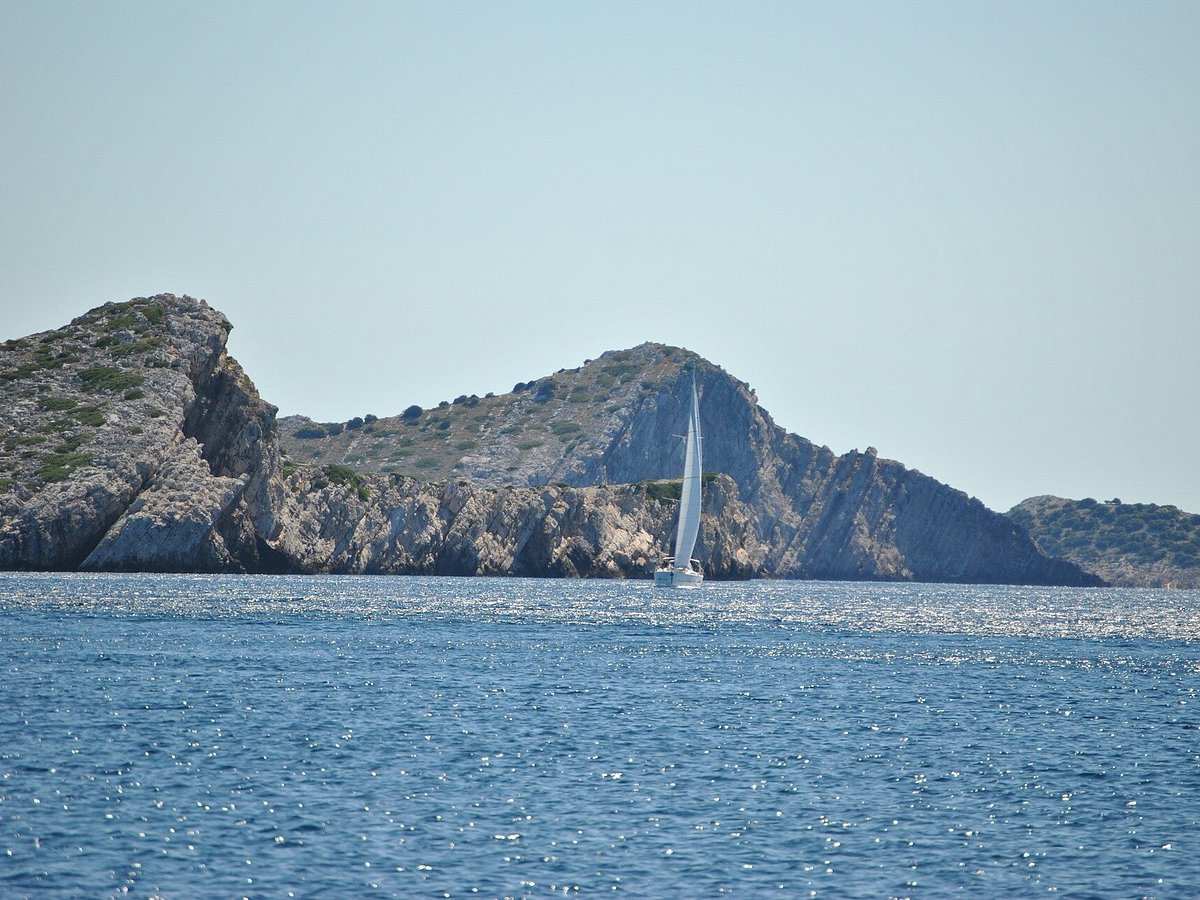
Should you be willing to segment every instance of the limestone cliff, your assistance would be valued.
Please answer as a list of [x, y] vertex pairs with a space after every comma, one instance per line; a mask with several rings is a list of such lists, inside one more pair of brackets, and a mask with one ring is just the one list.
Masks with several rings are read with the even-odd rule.
[[[684, 398], [694, 374], [702, 396], [707, 471], [719, 473], [707, 485], [699, 553], [710, 577], [803, 577], [1095, 584], [1075, 566], [1041, 555], [1021, 528], [951, 488], [869, 452], [837, 456], [777, 427], [747, 386], [687, 351], [650, 344], [522, 385], [503, 397], [464, 397], [435, 411], [412, 410], [388, 420], [365, 417], [336, 429], [292, 419], [281, 434], [291, 460], [281, 458], [275, 415], [224, 348], [230, 323], [201, 300], [163, 295], [99, 307], [61, 329], [0, 345], [2, 455], [0, 475], [0, 569], [423, 573], [646, 577], [671, 539], [675, 505], [645, 483], [681, 471]], [[363, 451], [411, 465], [411, 470], [365, 474], [349, 467]], [[318, 448], [343, 446], [336, 459]]]

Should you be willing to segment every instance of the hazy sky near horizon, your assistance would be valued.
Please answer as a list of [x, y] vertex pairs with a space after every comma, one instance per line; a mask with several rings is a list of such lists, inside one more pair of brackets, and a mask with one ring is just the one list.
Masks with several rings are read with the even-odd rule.
[[384, 3], [8, 2], [0, 10], [0, 339], [57, 327], [97, 304], [164, 291], [204, 297], [234, 322], [230, 350], [279, 410], [329, 421], [495, 391], [649, 339], [686, 347], [751, 383], [780, 426], [840, 452], [869, 446], [1003, 509], [1035, 493], [1172, 504], [1200, 513], [1200, 3], [1188, 2]]

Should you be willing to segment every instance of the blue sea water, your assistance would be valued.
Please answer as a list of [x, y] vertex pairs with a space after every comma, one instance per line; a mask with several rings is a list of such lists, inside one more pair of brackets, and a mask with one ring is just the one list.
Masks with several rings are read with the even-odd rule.
[[622, 582], [429, 578], [16, 575], [0, 575], [0, 896], [501, 897], [618, 894], [633, 896], [1031, 896], [1197, 896], [1200, 888], [1200, 592], [781, 582], [714, 584], [687, 593]]

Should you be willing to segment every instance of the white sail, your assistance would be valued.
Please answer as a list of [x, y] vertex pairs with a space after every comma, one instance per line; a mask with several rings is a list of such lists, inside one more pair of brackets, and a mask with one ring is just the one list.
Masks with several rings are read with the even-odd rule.
[[685, 460], [675, 548], [675, 567], [688, 568], [698, 534], [701, 508], [701, 485], [702, 459], [698, 401], [695, 384], [693, 379], [690, 414], [686, 441]]

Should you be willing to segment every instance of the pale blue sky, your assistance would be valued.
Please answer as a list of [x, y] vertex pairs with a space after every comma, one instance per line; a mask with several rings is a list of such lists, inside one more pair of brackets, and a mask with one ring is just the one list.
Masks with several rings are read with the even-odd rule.
[[1200, 2], [808, 3], [55, 3], [7, 1], [0, 12], [0, 338], [56, 327], [96, 304], [164, 291], [202, 296], [234, 321], [230, 349], [280, 411], [331, 421], [495, 390], [649, 339], [689, 347], [752, 384], [780, 425], [839, 452], [869, 446], [1003, 509], [1034, 493], [1175, 504], [1200, 513], [1200, 409]]

